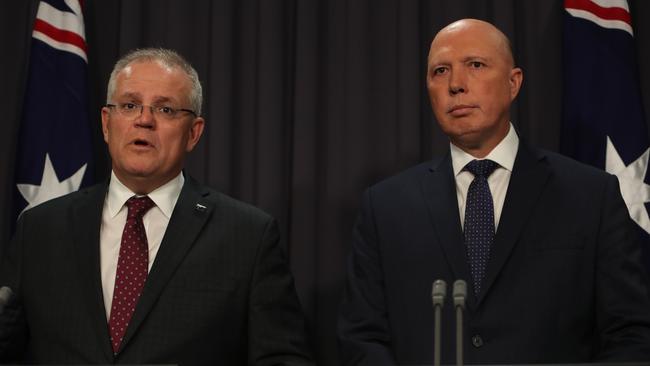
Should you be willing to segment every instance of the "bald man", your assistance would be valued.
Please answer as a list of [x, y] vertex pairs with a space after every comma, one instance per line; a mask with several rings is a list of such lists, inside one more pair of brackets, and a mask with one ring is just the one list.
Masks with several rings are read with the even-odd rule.
[[[459, 278], [468, 283], [464, 328], [465, 361], [469, 363], [543, 363], [609, 361], [650, 361], [650, 287], [640, 262], [640, 247], [615, 177], [554, 153], [533, 148], [520, 139], [511, 122], [509, 108], [522, 86], [523, 71], [515, 66], [508, 38], [491, 24], [467, 18], [444, 27], [432, 41], [428, 59], [427, 85], [432, 109], [443, 132], [450, 138], [450, 150], [445, 156], [420, 165], [370, 187], [363, 195], [361, 211], [355, 227], [346, 288], [340, 310], [339, 337], [343, 365], [431, 364], [433, 357], [433, 313], [430, 293], [433, 280], [443, 279], [450, 285]], [[444, 303], [442, 329], [442, 363], [455, 362], [455, 319], [451, 295]]]

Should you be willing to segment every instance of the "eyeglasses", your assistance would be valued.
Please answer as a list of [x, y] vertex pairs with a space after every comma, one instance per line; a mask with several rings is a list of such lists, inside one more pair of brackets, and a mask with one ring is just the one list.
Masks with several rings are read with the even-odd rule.
[[173, 120], [179, 117], [183, 113], [189, 113], [197, 117], [199, 116], [194, 111], [187, 109], [177, 109], [167, 106], [155, 106], [132, 103], [119, 103], [117, 104], [106, 104], [105, 107], [112, 108], [122, 116], [130, 119], [134, 119], [142, 115], [144, 107], [148, 107], [152, 115], [157, 118], [167, 120]]

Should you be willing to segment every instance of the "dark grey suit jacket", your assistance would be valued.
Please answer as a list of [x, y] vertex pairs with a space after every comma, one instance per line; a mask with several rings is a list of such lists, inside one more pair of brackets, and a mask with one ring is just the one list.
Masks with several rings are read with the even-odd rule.
[[305, 338], [303, 317], [285, 257], [279, 245], [279, 236], [276, 221], [262, 211], [195, 183], [193, 179], [187, 178], [174, 210], [130, 325], [118, 354], [114, 356], [110, 346], [100, 278], [99, 237], [102, 209], [107, 189], [106, 183], [47, 202], [24, 213], [19, 221], [16, 234], [0, 271], [0, 284], [12, 286], [17, 296], [13, 318], [0, 319], [0, 324], [13, 326], [10, 339], [3, 331], [4, 357], [26, 355], [25, 362], [58, 364], [103, 363], [207, 365], [295, 365], [312, 364]]
[[[617, 179], [610, 175], [553, 153], [533, 149], [520, 142], [482, 292], [476, 297], [470, 293], [465, 314], [464, 343], [466, 361], [476, 363], [528, 363], [583, 362], [598, 360], [650, 360], [650, 291], [646, 275], [640, 264], [640, 251], [634, 225], [622, 200]], [[433, 360], [433, 316], [431, 289], [433, 280], [443, 279], [449, 284], [459, 278], [471, 283], [459, 217], [451, 159], [449, 153], [443, 159], [417, 166], [370, 188], [364, 193], [360, 217], [354, 230], [353, 247], [349, 262], [347, 284], [340, 313], [339, 337], [344, 365], [428, 364]], [[449, 295], [443, 309], [442, 363], [455, 363], [455, 318], [452, 299]]]

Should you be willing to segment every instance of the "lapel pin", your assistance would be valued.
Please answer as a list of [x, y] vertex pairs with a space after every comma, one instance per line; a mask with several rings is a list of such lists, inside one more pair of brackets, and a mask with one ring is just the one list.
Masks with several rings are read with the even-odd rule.
[[195, 211], [196, 209], [197, 211], [202, 212], [206, 210], [207, 208], [207, 207], [201, 204], [197, 203], [195, 207]]

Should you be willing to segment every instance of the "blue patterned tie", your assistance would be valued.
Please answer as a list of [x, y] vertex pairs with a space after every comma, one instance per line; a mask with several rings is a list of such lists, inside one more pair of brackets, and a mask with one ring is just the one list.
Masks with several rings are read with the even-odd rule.
[[473, 283], [474, 294], [477, 295], [481, 292], [481, 287], [487, 265], [490, 255], [490, 249], [494, 239], [495, 230], [493, 202], [487, 179], [499, 165], [493, 161], [487, 160], [474, 160], [468, 163], [464, 168], [475, 176], [468, 189], [464, 225], [464, 240]]

